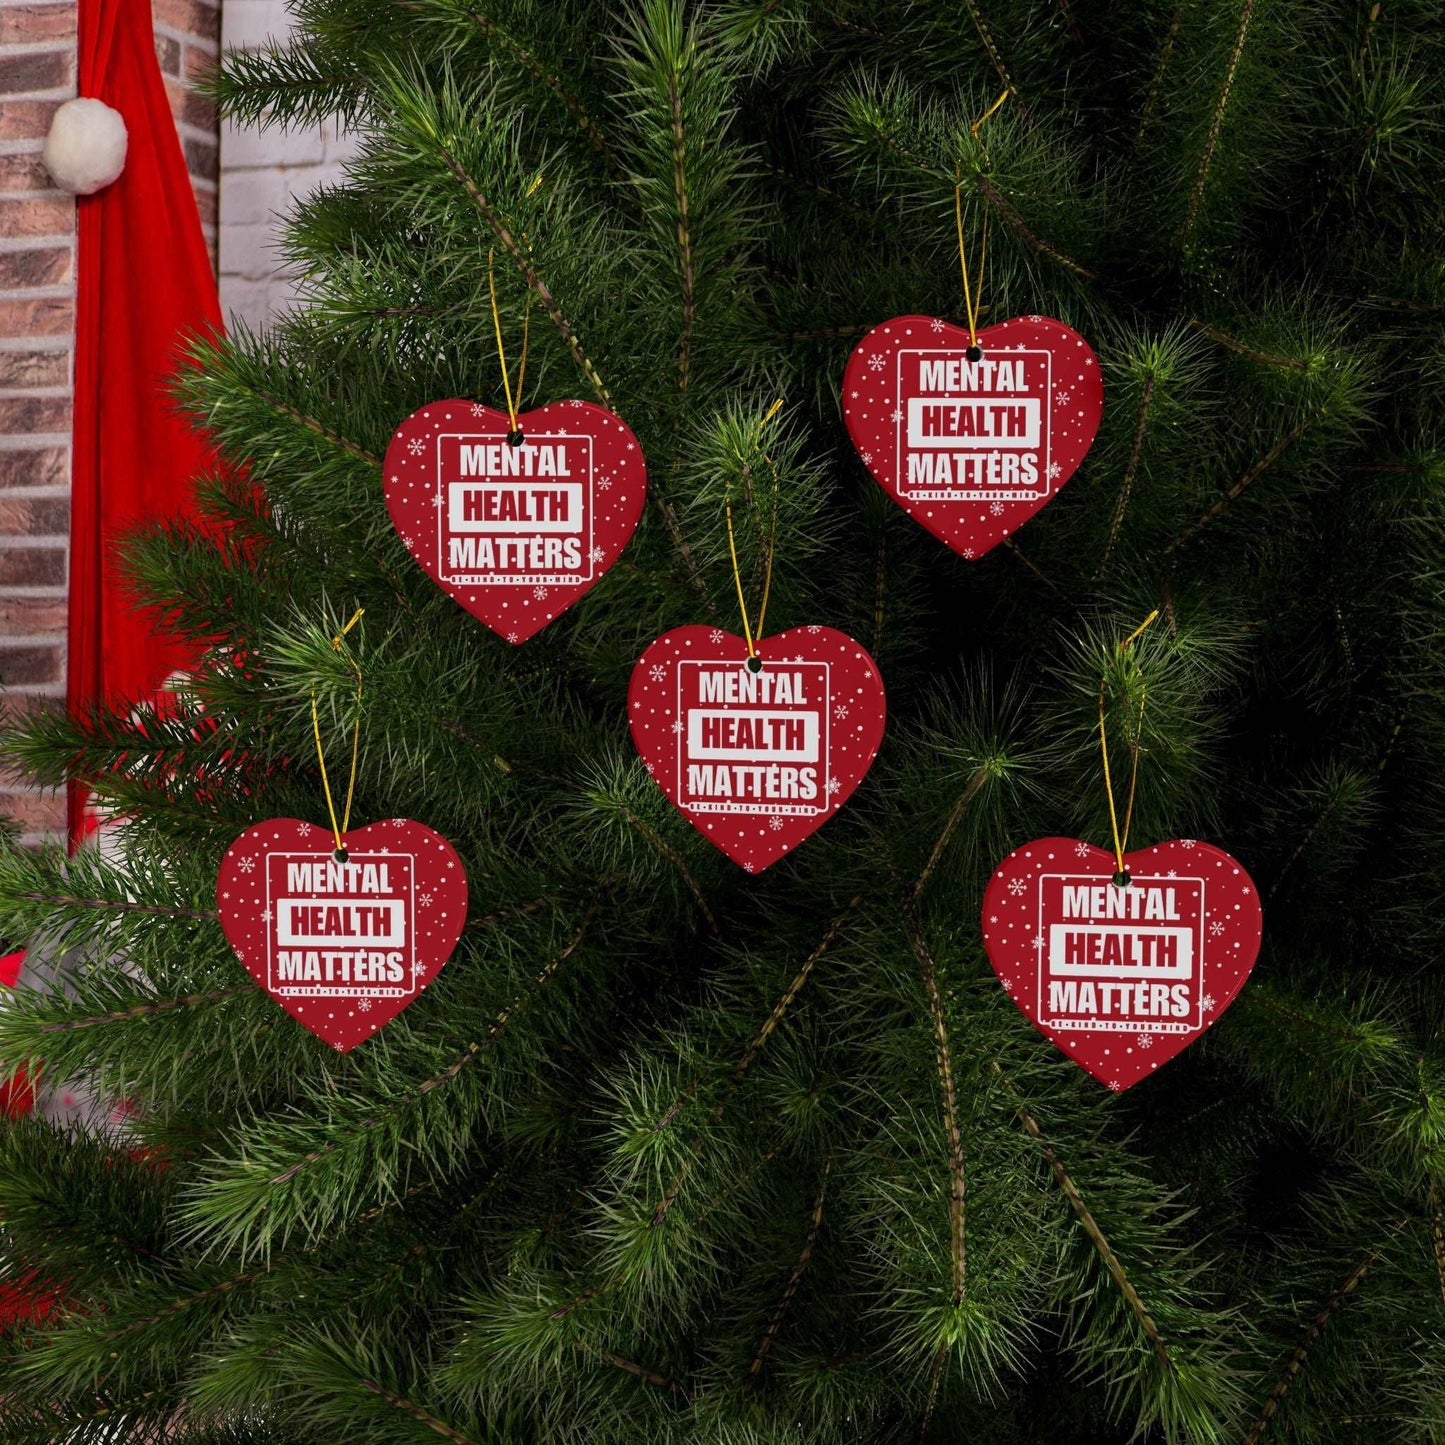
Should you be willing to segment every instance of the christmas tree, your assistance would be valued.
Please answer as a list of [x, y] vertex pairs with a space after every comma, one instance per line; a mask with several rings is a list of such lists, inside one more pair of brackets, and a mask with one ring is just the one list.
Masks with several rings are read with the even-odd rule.
[[[300, 128], [337, 115], [362, 137], [348, 183], [299, 204], [286, 231], [304, 302], [270, 332], [201, 346], [178, 386], [219, 450], [199, 524], [156, 528], [127, 547], [137, 592], [198, 655], [172, 706], [30, 721], [8, 735], [9, 761], [54, 788], [79, 781], [116, 817], [110, 849], [0, 858], [0, 936], [29, 947], [32, 978], [0, 1012], [0, 1058], [126, 1104], [121, 1131], [10, 1121], [0, 1134], [0, 1277], [46, 1303], [3, 1337], [0, 1430], [7, 1441], [899, 1441], [1433, 1441], [1445, 1435], [1445, 1061], [1439, 980], [1445, 677], [1442, 661], [1441, 23], [1422, 0], [873, 3], [300, 0], [290, 46], [227, 59], [213, 89], [242, 122]], [[1265, 902], [1256, 972], [1217, 1027], [1126, 1094], [1108, 1091], [1037, 1034], [989, 970], [978, 923], [983, 886], [1007, 851], [1043, 835], [1111, 838], [1098, 737], [1101, 695], [1119, 795], [1138, 756], [1132, 842], [1209, 838], [1245, 863]], [[866, 472], [839, 414], [847, 355], [869, 328], [903, 313], [965, 321], [959, 238], [971, 262], [986, 240], [980, 322], [1052, 315], [1090, 339], [1105, 380], [1103, 429], [1075, 478], [1028, 525], [976, 561], [957, 556], [902, 512]], [[481, 626], [417, 567], [387, 516], [381, 459], [402, 420], [438, 397], [505, 406], [498, 330], [521, 408], [574, 397], [613, 408], [646, 453], [650, 494], [637, 536], [587, 597], [519, 647]], [[878, 761], [838, 817], [764, 873], [740, 869], [671, 807], [628, 739], [629, 673], [659, 633], [689, 623], [736, 632], [767, 589], [769, 631], [823, 624], [858, 639], [886, 679], [889, 725]], [[452, 840], [471, 884], [466, 929], [436, 984], [359, 1048], [341, 1055], [288, 1016], [245, 972], [217, 922], [217, 867], [238, 833], [270, 817], [327, 823], [312, 703], [338, 795], [359, 724], [353, 823], [412, 817]]]

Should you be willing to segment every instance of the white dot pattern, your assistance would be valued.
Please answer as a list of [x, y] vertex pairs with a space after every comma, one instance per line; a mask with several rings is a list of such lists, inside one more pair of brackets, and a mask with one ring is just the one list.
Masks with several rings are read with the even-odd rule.
[[[991, 449], [976, 438], [916, 446], [909, 406], [917, 400], [918, 353], [943, 363], [963, 361], [971, 343], [967, 330], [935, 318], [914, 315], [895, 318], [869, 331], [852, 351], [843, 382], [843, 414], [853, 444], [877, 482], [919, 523], [961, 556], [974, 560], [1002, 542], [1052, 499], [1077, 469], [1095, 439], [1102, 415], [1103, 391], [1098, 360], [1086, 341], [1066, 324], [1041, 316], [1018, 317], [978, 331], [977, 339], [984, 358], [997, 362], [1018, 358], [1023, 363], [1027, 390], [984, 399], [1037, 403], [1033, 452], [1036, 477], [1025, 483], [1018, 472], [984, 476], [973, 469], [962, 482], [954, 474], [961, 466], [972, 469], [987, 465], [990, 455], [1011, 466], [1024, 447], [1016, 439]], [[932, 470], [941, 463], [949, 472], [946, 478]]]
[[[694, 624], [667, 632], [650, 645], [633, 669], [627, 704], [633, 740], [649, 772], [677, 809], [712, 843], [750, 872], [761, 871], [788, 853], [836, 813], [866, 775], [882, 742], [887, 702], [876, 662], [856, 641], [835, 629], [814, 625], [794, 629], [756, 642], [765, 673], [784, 674], [792, 685], [786, 702], [770, 696], [763, 707], [705, 697], [699, 678], [740, 681], [748, 660], [747, 642], [736, 635]], [[693, 787], [693, 764], [727, 772], [726, 795]], [[717, 726], [734, 729], [726, 735], [704, 731]], [[795, 776], [810, 769], [808, 781]]]
[[[256, 824], [240, 835], [222, 859], [216, 888], [222, 927], [239, 960], [258, 984], [297, 1021], [342, 1053], [356, 1047], [411, 1004], [437, 976], [454, 949], [467, 917], [468, 889], [463, 865], [447, 839], [421, 823], [397, 818], [351, 830], [345, 838], [349, 862], [358, 866], [353, 878], [385, 879], [385, 886], [366, 893], [354, 886], [341, 892], [294, 886], [290, 865], [324, 865], [333, 860], [334, 838], [326, 828], [284, 817]], [[322, 976], [314, 981], [285, 981], [279, 952], [309, 954]], [[333, 936], [298, 941], [297, 928], [311, 926]], [[386, 914], [385, 933], [379, 933], [382, 909]], [[295, 906], [319, 905], [298, 915]], [[366, 964], [355, 964], [358, 954], [366, 954]]]
[[[1041, 1032], [1095, 1078], [1117, 1091], [1130, 1087], [1186, 1048], [1219, 1018], [1241, 989], [1257, 960], [1262, 934], [1262, 911], [1257, 889], [1239, 862], [1223, 850], [1198, 840], [1173, 840], [1124, 855], [1133, 888], [1167, 890], [1179, 916], [1155, 925], [1116, 923], [1107, 932], [1188, 935], [1162, 968], [1154, 945], [1134, 945], [1130, 964], [1110, 964], [1108, 954], [1088, 965], [1059, 961], [1053, 933], [1061, 916], [1054, 900], [1066, 884], [1114, 888], [1115, 854], [1072, 838], [1037, 839], [1009, 854], [992, 875], [983, 899], [982, 931], [990, 962], [1010, 997]], [[1091, 1018], [1079, 1007], [1066, 1019], [1045, 983], [1090, 981], [1101, 1002]], [[1157, 1008], [1158, 1021], [1136, 1014], [1137, 1002], [1153, 1010], [1153, 1000], [1123, 990], [1180, 984], [1189, 1008], [1180, 1014]], [[1112, 990], [1106, 1002], [1101, 983]]]
[[[641, 449], [628, 425], [606, 408], [580, 400], [555, 402], [517, 416], [523, 437], [560, 440], [579, 467], [565, 481], [579, 488], [580, 519], [564, 533], [548, 529], [541, 540], [567, 538], [577, 541], [576, 565], [566, 562], [540, 569], [496, 566], [477, 561], [453, 567], [449, 553], [448, 502], [445, 483], [457, 479], [443, 464], [443, 439], [487, 446], [503, 445], [511, 427], [506, 414], [470, 401], [454, 399], [431, 403], [410, 415], [393, 434], [384, 462], [384, 495], [392, 520], [409, 552], [433, 580], [469, 612], [507, 640], [519, 644], [534, 635], [593, 588], [633, 536], [646, 496], [646, 469]], [[507, 544], [526, 535], [526, 529], [510, 521], [497, 530]]]

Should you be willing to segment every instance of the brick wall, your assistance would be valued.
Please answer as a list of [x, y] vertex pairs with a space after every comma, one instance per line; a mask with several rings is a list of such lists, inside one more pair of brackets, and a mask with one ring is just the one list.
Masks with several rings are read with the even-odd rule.
[[[352, 143], [329, 123], [310, 131], [249, 131], [223, 121], [220, 138], [220, 198], [219, 281], [223, 313], [259, 330], [294, 298], [294, 289], [277, 256], [278, 217], [288, 210], [295, 199], [341, 177], [341, 165], [352, 152]], [[227, 49], [256, 48], [268, 42], [284, 42], [291, 25], [284, 0], [224, 0], [223, 39]]]
[[210, 246], [214, 268], [218, 233], [218, 141], [216, 107], [189, 88], [189, 82], [216, 64], [220, 46], [221, 17], [219, 0], [151, 0], [157, 52], [198, 203], [203, 229]]
[[[62, 705], [64, 692], [74, 286], [74, 199], [52, 188], [39, 157], [54, 108], [75, 93], [76, 9], [74, 0], [0, 0], [0, 660], [0, 716]], [[185, 84], [217, 54], [220, 20], [217, 0], [153, 0], [157, 48], [213, 252], [216, 244], [218, 152], [214, 114]], [[14, 820], [26, 841], [37, 842], [63, 828], [63, 800], [23, 791], [0, 779], [0, 812]]]

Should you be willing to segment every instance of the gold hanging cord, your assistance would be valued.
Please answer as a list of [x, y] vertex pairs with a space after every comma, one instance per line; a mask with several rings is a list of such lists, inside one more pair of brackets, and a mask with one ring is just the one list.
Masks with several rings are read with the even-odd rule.
[[[755, 630], [750, 624], [738, 559], [732, 516], [732, 505], [730, 491], [725, 501], [725, 513], [732, 566], [747, 647], [750, 661], [756, 658], [756, 641], [762, 637], [770, 592], [772, 570], [775, 551], [778, 501], [775, 478], [771, 524], [767, 547], [762, 597]], [[783, 407], [784, 401], [778, 398], [764, 416], [762, 426], [768, 425]], [[772, 467], [771, 458], [764, 452], [764, 460]]]
[[[346, 657], [356, 676], [356, 697], [357, 715], [354, 727], [350, 774], [343, 814], [339, 824], [328, 776], [321, 734], [316, 689], [312, 688], [311, 707], [318, 760], [337, 854], [345, 853], [344, 839], [348, 827], [358, 769], [360, 724], [360, 706], [363, 690], [363, 681], [360, 667], [348, 652]], [[342, 650], [342, 638], [354, 627], [364, 614], [364, 608], [358, 608], [341, 632], [332, 638], [332, 648], [340, 654]]]
[[[1122, 832], [1120, 828], [1111, 773], [1106, 720], [1106, 694], [1108, 678], [1101, 678], [1098, 697], [1099, 732], [1104, 776], [1117, 869], [1115, 878], [1122, 878], [1126, 872], [1124, 860], [1134, 807], [1141, 750], [1141, 733], [1146, 697], [1141, 683], [1139, 709], [1131, 742], [1131, 774]], [[1159, 612], [1156, 608], [1120, 645], [1118, 651], [1121, 658], [1129, 647], [1158, 617]]]
[[[960, 168], [955, 164], [956, 185], [954, 199], [958, 248], [971, 348], [977, 347], [977, 322], [981, 313], [988, 230], [988, 202], [985, 194], [982, 212], [976, 286], [971, 283], [964, 235], [962, 205], [962, 178]], [[970, 132], [974, 141], [978, 142], [981, 128], [1002, 106], [1012, 93], [1006, 88], [983, 115], [971, 125]]]
[[496, 290], [494, 270], [494, 248], [488, 252], [488, 274], [491, 309], [511, 431], [515, 435], [519, 430], [517, 405], [522, 397], [527, 359], [532, 292], [528, 289], [524, 320], [522, 344], [515, 394], [510, 379], [505, 353]]

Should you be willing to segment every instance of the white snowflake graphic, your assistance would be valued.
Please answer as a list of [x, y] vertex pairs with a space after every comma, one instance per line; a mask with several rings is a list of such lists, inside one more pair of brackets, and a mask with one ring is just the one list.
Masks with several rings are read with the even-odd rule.
[[470, 409], [471, 416], [478, 417], [485, 415], [486, 409], [484, 406], [478, 403], [474, 403]]
[[941, 333], [944, 329], [945, 323], [940, 319], [935, 318], [930, 323], [930, 329], [936, 333]]
[[826, 786], [826, 790], [829, 795], [834, 795], [841, 791], [841, 784], [836, 777], [830, 777], [827, 782]]
[[1035, 934], [1032, 940], [1033, 946], [1036, 952], [1042, 953], [1047, 947], [1047, 941], [1044, 935], [1040, 932]]
[[1004, 507], [1002, 503], [998, 501], [994, 501], [990, 506], [990, 514], [996, 517], [1002, 515], [1004, 511]]
[[244, 857], [239, 860], [238, 865], [239, 870], [244, 873], [250, 873], [254, 871], [256, 864], [256, 860], [251, 857]]
[[1169, 869], [1165, 875], [1167, 879], [1173, 880], [1178, 878], [1177, 870]]
[[772, 815], [769, 819], [769, 828], [773, 831], [781, 831], [784, 826], [784, 819], [778, 815]]
[[532, 589], [533, 597], [538, 600], [545, 599], [549, 594], [549, 588], [544, 585], [537, 585]]
[[847, 718], [849, 714], [849, 710], [846, 704], [837, 704], [834, 709], [834, 717], [838, 720], [843, 720]]
[[871, 464], [873, 457], [872, 452], [862, 452], [860, 455], [865, 464]]
[[438, 493], [432, 500], [432, 506], [437, 509], [441, 508], [444, 504], [443, 497]]
[[426, 892], [419, 895], [418, 901], [422, 907], [431, 907], [433, 900], [433, 896], [430, 892]]
[[963, 549], [962, 555], [966, 560], [973, 560], [976, 554], [973, 548], [970, 547]]
[[1078, 841], [1075, 845], [1074, 851], [1078, 857], [1087, 857], [1091, 851], [1089, 845], [1082, 841]]
[[510, 643], [515, 644], [518, 642], [518, 634], [514, 631], [507, 633], [507, 639]]
[[604, 492], [610, 490], [612, 483], [611, 478], [599, 478], [596, 483], [598, 490]]
[[1210, 1013], [1214, 1011], [1216, 1007], [1216, 1001], [1212, 995], [1206, 993], [1200, 996], [1200, 1005], [1203, 1012]]
[[1180, 846], [1186, 849], [1194, 849], [1197, 845], [1197, 840], [1191, 838], [1189, 839], [1180, 839]]
[[813, 624], [807, 626], [806, 631], [811, 635], [818, 635], [822, 630], [820, 626], [821, 625]]
[[675, 735], [680, 737], [685, 731], [685, 724], [679, 719], [672, 723], [672, 731]]
[[1016, 878], [1010, 881], [1008, 886], [1010, 894], [1016, 897], [1022, 896], [1026, 890], [1026, 884], [1024, 880]]
[[1210, 924], [1209, 929], [1211, 936], [1216, 937], [1221, 937], [1226, 932], [1224, 923], [1216, 920]]
[[592, 547], [589, 553], [589, 559], [594, 563], [600, 562], [604, 556], [604, 550], [600, 547]]
[[891, 420], [896, 423], [903, 421], [903, 412], [901, 408], [894, 408], [891, 414]]
[[415, 456], [419, 456], [425, 451], [425, 442], [419, 438], [414, 438], [408, 442], [408, 450], [411, 455]]
[[371, 1011], [372, 1007], [372, 1003], [370, 999], [362, 998], [357, 1001], [356, 1007], [359, 1012], [366, 1013]]
[[719, 628], [713, 628], [709, 635], [710, 640], [714, 645], [721, 644], [725, 638], [725, 634], [723, 630]]
[[666, 669], [660, 664], [654, 664], [649, 671], [649, 676], [652, 681], [656, 682], [660, 682], [664, 680], [666, 676]]
[[1058, 390], [1055, 394], [1055, 398], [1058, 404], [1063, 405], [1067, 405], [1071, 399], [1071, 391], [1066, 388]]
[[270, 922], [273, 916], [272, 912], [269, 908], [262, 911], [261, 918], [263, 922]]
[[1149, 1032], [1145, 1031], [1139, 1033], [1136, 1038], [1137, 1046], [1142, 1049], [1148, 1049], [1152, 1048], [1155, 1040], [1154, 1035]]
[[885, 358], [880, 354], [874, 354], [868, 361], [869, 369], [876, 373], [882, 370], [886, 364]]
[[1062, 469], [1060, 465], [1056, 462], [1050, 462], [1046, 469], [1046, 475], [1051, 480], [1055, 480], [1061, 475]]

